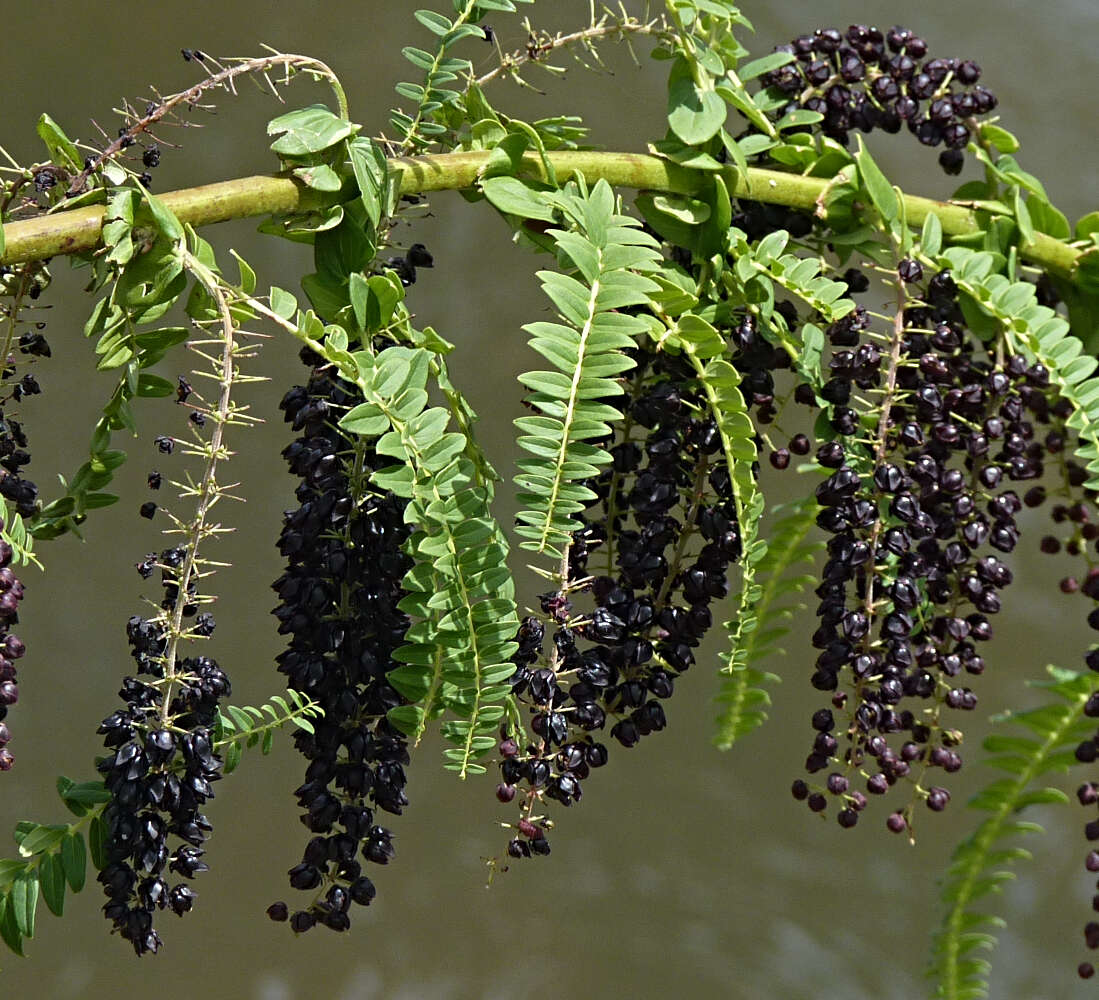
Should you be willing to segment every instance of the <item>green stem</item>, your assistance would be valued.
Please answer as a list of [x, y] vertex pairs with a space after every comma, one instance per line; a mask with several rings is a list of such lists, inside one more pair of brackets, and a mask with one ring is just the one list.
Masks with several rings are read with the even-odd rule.
[[224, 428], [231, 416], [230, 396], [234, 383], [235, 329], [229, 301], [215, 274], [181, 246], [180, 251], [185, 264], [214, 302], [220, 315], [222, 347], [218, 402], [214, 413], [215, 423], [206, 451], [206, 461], [202, 476], [196, 489], [197, 503], [194, 517], [184, 530], [187, 537], [186, 554], [176, 582], [177, 590], [175, 603], [171, 610], [167, 631], [168, 640], [164, 656], [165, 683], [160, 711], [161, 726], [166, 727], [171, 723], [170, 708], [173, 682], [179, 678], [177, 659], [179, 643], [185, 632], [183, 625], [184, 611], [192, 598], [188, 591], [192, 576], [198, 577], [198, 546], [207, 533], [207, 516], [221, 493], [215, 478], [219, 460], [227, 460], [230, 454], [224, 445]]
[[594, 41], [602, 41], [616, 35], [626, 38], [631, 34], [655, 36], [660, 42], [669, 40], [671, 33], [655, 19], [646, 23], [632, 19], [606, 24], [609, 14], [604, 14], [598, 22], [572, 33], [540, 40], [536, 46], [504, 56], [500, 65], [477, 78], [475, 82], [480, 87], [503, 75], [517, 76], [519, 68], [530, 62], [543, 63], [553, 51], [576, 44], [589, 45]]
[[[198, 226], [239, 218], [310, 210], [323, 206], [325, 197], [287, 177], [260, 175], [167, 193], [160, 199], [183, 222]], [[688, 169], [654, 156], [627, 152], [559, 151], [545, 154], [562, 182], [581, 172], [590, 183], [602, 178], [614, 186], [683, 194], [697, 194], [707, 182], [707, 173]], [[99, 243], [105, 210], [95, 206], [5, 224], [6, 248], [1, 263], [12, 264], [94, 249]], [[391, 158], [390, 168], [400, 172], [401, 195], [474, 188], [489, 158], [489, 150]], [[725, 166], [721, 174], [732, 197], [775, 204], [811, 212], [818, 211], [817, 200], [833, 180], [751, 167], [744, 176], [733, 166]], [[984, 227], [969, 206], [911, 195], [903, 195], [908, 225], [918, 229], [930, 214], [936, 214], [946, 236], [961, 236], [978, 232]], [[1019, 250], [1022, 257], [1046, 269], [1071, 279], [1082, 250], [1045, 234], [1036, 233], [1034, 241]], [[542, 179], [545, 172], [536, 154], [524, 157], [525, 172]]]

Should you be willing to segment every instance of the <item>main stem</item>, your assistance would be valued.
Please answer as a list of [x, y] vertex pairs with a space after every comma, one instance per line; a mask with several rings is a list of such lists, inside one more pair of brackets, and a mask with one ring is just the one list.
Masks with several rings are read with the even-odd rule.
[[[195, 227], [233, 219], [320, 209], [326, 197], [286, 176], [259, 175], [166, 193], [159, 198], [180, 220]], [[688, 169], [654, 156], [625, 152], [559, 151], [546, 154], [560, 181], [582, 173], [590, 183], [603, 178], [615, 186], [689, 195], [699, 193], [706, 180], [705, 172]], [[0, 264], [15, 264], [94, 249], [100, 241], [105, 208], [94, 206], [13, 222], [4, 226], [5, 249]], [[400, 193], [406, 195], [473, 188], [491, 153], [486, 150], [389, 159], [390, 170], [400, 172]], [[819, 213], [818, 201], [833, 179], [809, 177], [752, 167], [743, 174], [730, 164], [721, 173], [731, 196]], [[919, 228], [930, 214], [937, 215], [946, 236], [963, 236], [983, 229], [975, 212], [965, 205], [903, 194], [908, 224]], [[1032, 241], [1019, 248], [1022, 257], [1042, 267], [1071, 278], [1082, 251], [1046, 234], [1035, 233]], [[536, 178], [545, 176], [539, 157], [529, 153], [524, 159], [525, 171]]]

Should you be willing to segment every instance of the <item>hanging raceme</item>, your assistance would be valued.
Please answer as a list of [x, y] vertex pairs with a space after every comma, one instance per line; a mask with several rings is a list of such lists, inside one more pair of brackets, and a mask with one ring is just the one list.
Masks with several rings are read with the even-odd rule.
[[[4, 364], [0, 394], [0, 626], [0, 770], [12, 766], [7, 716], [23, 646], [22, 579], [52, 539], [97, 529], [91, 513], [120, 499], [107, 490], [127, 455], [111, 445], [115, 431], [138, 431], [164, 397], [186, 407], [188, 433], [149, 436], [165, 467], [147, 473], [151, 491], [170, 481], [173, 452], [199, 459], [201, 472], [174, 484], [196, 510], [184, 518], [145, 497], [141, 516], [170, 519], [178, 543], [135, 564], [143, 579], [161, 570], [163, 603], [126, 627], [137, 668], [120, 689], [126, 705], [103, 721], [102, 781], [57, 783], [74, 823], [16, 825], [19, 858], [0, 862], [0, 937], [19, 955], [34, 929], [39, 895], [56, 915], [85, 882], [88, 855], [108, 896], [106, 914], [139, 954], [160, 948], [155, 911], [188, 912], [198, 897], [184, 880], [207, 869], [204, 805], [216, 781], [289, 722], [306, 771], [294, 794], [310, 837], [287, 879], [306, 901], [267, 908], [299, 934], [317, 925], [342, 932], [376, 893], [371, 871], [397, 858], [393, 832], [377, 820], [412, 807], [408, 767], [435, 723], [445, 741], [443, 767], [471, 780], [495, 767], [508, 859], [550, 854], [549, 837], [612, 755], [667, 727], [665, 704], [697, 661], [717, 660], [718, 747], [750, 741], [775, 696], [793, 699], [802, 675], [816, 693], [809, 752], [792, 796], [845, 829], [871, 821], [915, 839], [963, 788], [964, 720], [979, 704], [1015, 704], [993, 636], [1029, 525], [1022, 510], [1047, 506], [1053, 525], [1038, 547], [1081, 560], [1060, 589], [1099, 630], [1099, 573], [1088, 553], [1099, 539], [1099, 212], [1070, 224], [1021, 161], [974, 60], [935, 57], [910, 29], [821, 28], [754, 57], [741, 40], [751, 23], [730, 0], [668, 0], [663, 10], [595, 12], [576, 31], [551, 33], [506, 19], [521, 0], [454, 0], [453, 13], [413, 12], [432, 44], [403, 50], [422, 77], [395, 89], [410, 105], [388, 113], [389, 135], [352, 121], [343, 87], [323, 62], [282, 53], [231, 61], [184, 49], [203, 78], [190, 90], [123, 105], [121, 130], [98, 145], [74, 143], [51, 117], [38, 123], [49, 160], [0, 173]], [[279, 404], [295, 436], [282, 453], [297, 486], [278, 535], [286, 569], [273, 584], [287, 690], [259, 708], [222, 706], [229, 679], [209, 656], [183, 656], [184, 644], [210, 638], [215, 504], [238, 493], [221, 483], [226, 429], [254, 419], [232, 398], [257, 327], [297, 346], [306, 371]], [[523, 325], [538, 361], [519, 375], [526, 414], [499, 407], [491, 421], [516, 427], [516, 524], [500, 523], [495, 466], [450, 364], [463, 333], [414, 323], [415, 286], [435, 259], [424, 243], [398, 241], [433, 191], [455, 188], [498, 211], [522, 247], [554, 257], [537, 275], [556, 315]], [[1035, 737], [990, 736], [986, 761], [1011, 773], [971, 802], [989, 814], [956, 852], [943, 889], [945, 917], [933, 940], [936, 997], [984, 996], [993, 916], [970, 909], [1025, 852], [1000, 841], [1037, 828], [1016, 814], [1067, 796], [1033, 784], [1047, 773], [1099, 760], [1098, 648], [1082, 652], [1086, 671], [1053, 670], [1053, 705], [1006, 714]], [[96, 367], [118, 378], [91, 431], [88, 458], [48, 503], [23, 473], [39, 385], [29, 365], [50, 356], [38, 302], [51, 283], [46, 258], [68, 252], [89, 269]], [[568, 114], [526, 122], [494, 106], [489, 84], [519, 82], [572, 49], [598, 71], [600, 44], [647, 41], [668, 65], [666, 127], [644, 154], [593, 152], [581, 119]], [[329, 84], [337, 107], [315, 104], [275, 116], [267, 129], [281, 174], [152, 196], [153, 171], [170, 150], [157, 131], [248, 76], [280, 93], [296, 74]], [[242, 258], [230, 280], [194, 226], [269, 212], [261, 231], [313, 247], [300, 300], [279, 287], [257, 296], [257, 276]], [[899, 190], [882, 171], [863, 135], [934, 147], [946, 175], [978, 166], [949, 204]], [[798, 595], [814, 587], [812, 653], [792, 647]], [[771, 506], [776, 474], [797, 462], [793, 501]], [[208, 364], [165, 378], [185, 343]], [[516, 585], [520, 554], [544, 582], [530, 595]], [[1099, 804], [1099, 782], [1084, 780], [1076, 795], [1087, 809]], [[719, 614], [719, 654], [704, 644]], [[190, 325], [168, 325], [178, 304]]]

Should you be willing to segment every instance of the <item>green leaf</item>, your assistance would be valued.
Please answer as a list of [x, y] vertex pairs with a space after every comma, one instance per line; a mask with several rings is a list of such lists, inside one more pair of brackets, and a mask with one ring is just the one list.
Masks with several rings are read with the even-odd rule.
[[108, 833], [106, 826], [101, 816], [96, 816], [92, 821], [89, 827], [88, 840], [88, 846], [95, 869], [101, 870], [107, 865], [106, 845]]
[[319, 191], [331, 193], [339, 191], [342, 185], [342, 178], [330, 165], [322, 163], [298, 167], [292, 170], [292, 176], [299, 180], [305, 186]]
[[1071, 236], [1071, 232], [1068, 220], [1064, 214], [1046, 200], [1037, 195], [1032, 194], [1027, 201], [1027, 206], [1034, 229], [1060, 240], [1068, 241]]
[[1095, 211], [1086, 214], [1077, 221], [1074, 230], [1074, 235], [1077, 240], [1087, 240], [1092, 234], [1099, 233], [1099, 211]]
[[775, 147], [777, 140], [757, 133], [744, 136], [734, 144], [745, 156], [756, 156]]
[[481, 186], [488, 201], [501, 212], [525, 218], [553, 222], [555, 217], [553, 210], [539, 195], [538, 191], [517, 178], [506, 176], [499, 176], [483, 179]]
[[942, 890], [944, 917], [934, 936], [931, 973], [938, 981], [937, 997], [987, 997], [987, 963], [978, 964], [964, 956], [978, 943], [989, 947], [995, 940], [983, 932], [974, 934], [975, 927], [1004, 927], [1004, 920], [970, 909], [971, 902], [998, 890], [998, 885], [1014, 875], [1000, 866], [1030, 858], [1029, 852], [1015, 846], [999, 847], [1005, 838], [1042, 830], [1035, 824], [1017, 821], [1017, 812], [1031, 804], [1063, 803], [1068, 798], [1057, 789], [1030, 789], [1036, 777], [1048, 769], [1049, 761], [1059, 754], [1073, 755], [1077, 744], [1094, 732], [1094, 724], [1082, 714], [1094, 686], [1089, 675], [1050, 668], [1055, 680], [1031, 685], [1051, 689], [1059, 700], [1012, 717], [1038, 739], [994, 736], [989, 738], [990, 746], [1010, 748], [1019, 766], [1011, 768], [1016, 777], [999, 778], [973, 798], [970, 804], [989, 814], [955, 850]]
[[280, 135], [269, 147], [280, 156], [303, 156], [320, 152], [353, 135], [359, 130], [358, 126], [340, 118], [323, 105], [317, 104], [290, 112], [273, 119], [267, 126], [267, 135]]
[[376, 254], [376, 247], [371, 226], [363, 210], [357, 202], [348, 206], [343, 218], [338, 226], [317, 233], [314, 242], [314, 261], [319, 276], [334, 289], [341, 299], [346, 298], [346, 285], [350, 274], [364, 271], [369, 268]]
[[747, 91], [741, 82], [730, 75], [724, 82], [716, 86], [715, 93], [723, 100], [743, 114], [757, 128], [768, 135], [774, 135], [776, 130], [762, 109], [769, 103], [763, 94], [759, 95], [759, 104]]
[[302, 279], [301, 284], [311, 304], [318, 314], [331, 317], [337, 315], [349, 302], [346, 286], [325, 278], [317, 273], [305, 275]]
[[29, 857], [50, 850], [59, 843], [69, 828], [65, 825], [38, 825], [24, 836], [19, 842], [19, 852], [22, 857]]
[[1013, 205], [1015, 217], [1023, 243], [1028, 244], [1034, 242], [1034, 230], [1027, 204], [1024, 199], [1020, 188], [1016, 187], [1013, 190]]
[[291, 720], [295, 726], [302, 729], [311, 734], [315, 733], [315, 729], [312, 723], [306, 717], [298, 715]]
[[690, 66], [682, 56], [678, 56], [669, 76], [668, 89], [668, 123], [672, 131], [681, 141], [690, 146], [700, 145], [715, 136], [724, 123], [727, 111], [724, 101], [713, 89], [701, 89], [696, 85]]
[[387, 160], [381, 148], [367, 137], [357, 136], [349, 145], [349, 155], [353, 171], [365, 211], [373, 227], [377, 229], [385, 212], [387, 173]]
[[166, 207], [161, 201], [150, 193], [138, 182], [144, 196], [145, 201], [158, 228], [170, 241], [181, 241], [184, 237], [184, 230], [173, 212]]
[[373, 275], [367, 281], [369, 292], [366, 301], [366, 330], [373, 332], [380, 331], [392, 322], [398, 306], [403, 299], [404, 294], [400, 279], [393, 270], [389, 270], [383, 275]]
[[110, 801], [110, 794], [101, 781], [72, 783], [63, 794], [63, 801], [67, 804], [73, 803], [85, 806], [100, 804]]
[[59, 917], [63, 915], [66, 883], [62, 858], [57, 854], [49, 854], [44, 857], [39, 865], [39, 880], [42, 896], [50, 910], [54, 915]]
[[433, 33], [441, 37], [446, 35], [453, 27], [453, 23], [446, 17], [434, 11], [424, 9], [415, 11], [414, 15], [416, 19]]
[[34, 937], [36, 911], [39, 892], [38, 874], [32, 870], [21, 873], [13, 882], [10, 895], [12, 912], [17, 929], [23, 937], [30, 938]]
[[858, 149], [855, 159], [863, 185], [877, 210], [886, 224], [893, 222], [898, 216], [899, 208], [896, 193], [867, 150], [860, 134], [857, 138]]
[[[85, 884], [87, 859], [84, 839], [81, 831], [75, 831], [70, 833], [62, 840], [60, 854], [66, 880], [73, 892], [79, 892]], [[98, 821], [98, 817], [93, 822], [92, 827]]]
[[782, 117], [775, 125], [776, 131], [780, 132], [795, 127], [815, 124], [823, 120], [824, 116], [819, 112], [806, 109], [795, 109]]
[[661, 237], [674, 245], [681, 246], [691, 250], [697, 250], [699, 231], [696, 227], [678, 220], [656, 208], [654, 195], [644, 191], [635, 198], [635, 205], [645, 220]]
[[347, 432], [366, 437], [377, 437], [389, 430], [390, 424], [389, 419], [374, 403], [362, 403], [355, 407], [340, 419], [339, 426]]
[[141, 397], [169, 397], [176, 391], [176, 386], [165, 378], [143, 371], [138, 378], [136, 396]]
[[793, 53], [785, 52], [774, 52], [744, 64], [737, 69], [737, 74], [742, 82], [746, 83], [794, 61], [796, 57]]
[[[36, 127], [37, 133], [46, 146], [51, 160], [57, 165], [74, 172], [80, 172], [83, 167], [83, 157], [75, 145], [49, 115], [41, 114]], [[3, 238], [0, 232], [0, 256], [3, 251]]]
[[766, 659], [781, 652], [777, 644], [789, 630], [787, 623], [797, 605], [790, 600], [817, 582], [812, 568], [824, 543], [807, 539], [814, 526], [817, 508], [814, 497], [772, 509], [772, 515], [783, 515], [769, 524], [766, 531], [767, 543], [754, 563], [747, 564], [748, 576], [736, 616], [725, 624], [731, 638], [727, 652], [723, 653], [719, 693], [715, 699], [720, 709], [714, 742], [721, 749], [728, 749], [736, 741], [766, 721], [770, 697], [760, 684], [779, 679], [758, 669]]
[[934, 257], [938, 255], [942, 246], [942, 226], [935, 212], [929, 212], [923, 226], [920, 241], [921, 249], [927, 256]]
[[269, 299], [272, 311], [283, 319], [291, 319], [296, 314], [298, 307], [296, 298], [290, 293], [276, 286], [272, 286], [269, 293]]
[[[568, 324], [529, 324], [524, 328], [534, 336], [530, 344], [559, 370], [522, 373], [518, 380], [533, 391], [532, 404], [542, 412], [562, 419], [547, 424], [525, 421], [518, 428], [536, 433], [519, 437], [519, 444], [534, 457], [515, 480], [521, 491], [518, 534], [527, 539], [522, 547], [560, 559], [560, 547], [570, 544], [569, 534], [578, 523], [571, 516], [583, 508], [592, 494], [582, 481], [590, 476], [592, 466], [609, 463], [609, 454], [585, 442], [607, 434], [605, 418], [618, 419], [617, 411], [596, 400], [623, 392], [617, 381], [607, 377], [626, 370], [617, 351], [634, 344], [633, 335], [648, 328], [644, 321], [608, 310], [641, 303], [660, 286], [630, 269], [654, 262], [655, 244], [638, 233], [636, 221], [614, 214], [614, 199], [608, 184], [601, 180], [587, 196], [573, 185], [554, 199], [573, 223], [574, 234], [555, 235], [561, 252], [586, 241], [584, 281], [551, 271], [539, 271], [544, 290]], [[611, 232], [622, 233], [622, 247], [609, 242]], [[627, 252], [626, 246], [642, 248]]]
[[985, 122], [981, 124], [979, 130], [981, 138], [993, 146], [998, 152], [1010, 154], [1016, 152], [1019, 148], [1019, 143], [1016, 137], [1011, 133], [997, 125]]
[[230, 252], [236, 261], [238, 266], [240, 288], [247, 295], [252, 295], [256, 287], [256, 276], [254, 271], [248, 263], [234, 250], [230, 249]]
[[0, 894], [0, 936], [10, 949], [19, 956], [23, 956], [22, 943], [22, 937], [16, 922], [12, 901], [12, 895], [10, 891]]
[[231, 717], [239, 732], [245, 732], [252, 729], [251, 720], [238, 706], [228, 705], [225, 712]]
[[349, 296], [356, 322], [360, 329], [366, 329], [367, 319], [367, 300], [370, 294], [367, 280], [359, 271], [349, 274]]
[[690, 226], [699, 225], [709, 219], [711, 214], [711, 206], [704, 201], [686, 196], [673, 194], [665, 195], [652, 195], [652, 205], [658, 211]]

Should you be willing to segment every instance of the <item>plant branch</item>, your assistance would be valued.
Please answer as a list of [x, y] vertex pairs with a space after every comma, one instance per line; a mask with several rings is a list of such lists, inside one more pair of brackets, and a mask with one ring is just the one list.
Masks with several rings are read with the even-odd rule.
[[[334, 72], [325, 64], [311, 57], [273, 52], [271, 55], [250, 59], [232, 60], [232, 65], [222, 68], [187, 90], [150, 102], [144, 115], [134, 115], [131, 124], [103, 150], [95, 156], [71, 182], [68, 191], [69, 196], [81, 193], [90, 174], [127, 147], [137, 135], [146, 132], [182, 104], [194, 106], [203, 93], [212, 89], [224, 88], [234, 93], [234, 79], [239, 76], [253, 74], [267, 74], [271, 69], [280, 68], [289, 76], [293, 71], [305, 71], [328, 81], [335, 95], [340, 116], [346, 118], [350, 115], [345, 93]], [[271, 89], [278, 96], [276, 89], [272, 83]]]
[[[285, 176], [258, 175], [162, 194], [159, 199], [182, 221], [197, 226], [233, 219], [311, 210], [322, 206], [323, 196]], [[698, 194], [708, 178], [705, 172], [687, 169], [655, 156], [626, 152], [558, 151], [545, 153], [561, 183], [581, 172], [590, 183], [603, 178], [614, 186], [683, 194]], [[99, 241], [106, 209], [95, 206], [5, 224], [5, 251], [1, 263], [12, 264], [94, 249]], [[402, 195], [473, 188], [490, 157], [488, 150], [391, 158], [390, 169], [399, 172]], [[732, 197], [769, 203], [812, 212], [818, 209], [818, 199], [832, 180], [751, 167], [744, 175], [731, 165], [721, 173]], [[903, 195], [908, 225], [918, 229], [930, 214], [936, 214], [947, 236], [963, 236], [983, 229], [976, 213], [969, 206], [911, 195]], [[1035, 233], [1033, 242], [1019, 248], [1022, 257], [1061, 276], [1073, 278], [1081, 250], [1045, 234]], [[524, 168], [532, 177], [544, 178], [543, 167], [535, 154], [524, 157]]]
[[176, 598], [168, 625], [168, 641], [164, 658], [166, 686], [161, 707], [161, 721], [164, 726], [168, 725], [172, 683], [178, 678], [177, 651], [183, 628], [184, 610], [191, 598], [188, 591], [192, 576], [197, 572], [199, 543], [208, 532], [207, 516], [221, 493], [215, 479], [218, 463], [229, 455], [224, 445], [224, 428], [231, 418], [230, 397], [234, 383], [235, 327], [229, 299], [214, 273], [189, 252], [183, 251], [184, 262], [206, 291], [217, 308], [221, 328], [222, 354], [220, 361], [219, 393], [213, 430], [206, 451], [206, 462], [196, 495], [198, 500], [192, 521], [185, 529], [188, 539], [185, 558], [178, 577]]
[[654, 36], [662, 40], [673, 34], [661, 20], [654, 19], [646, 22], [631, 18], [607, 24], [610, 14], [605, 13], [599, 20], [588, 27], [568, 34], [551, 35], [536, 35], [528, 24], [529, 40], [525, 50], [502, 55], [500, 65], [476, 79], [477, 86], [482, 86], [503, 75], [517, 77], [521, 67], [527, 63], [544, 64], [553, 51], [577, 44], [589, 50], [594, 42], [615, 38], [621, 39], [633, 35], [643, 35]]

